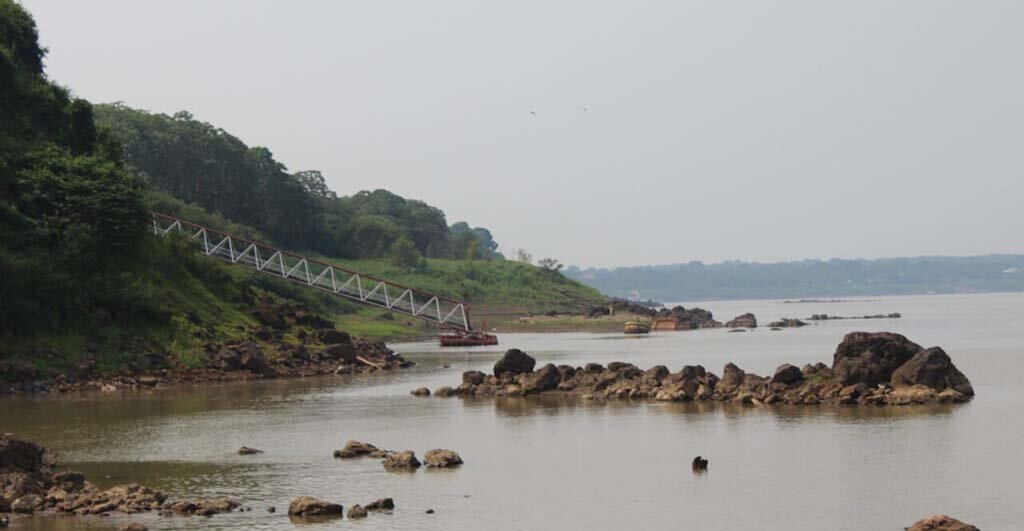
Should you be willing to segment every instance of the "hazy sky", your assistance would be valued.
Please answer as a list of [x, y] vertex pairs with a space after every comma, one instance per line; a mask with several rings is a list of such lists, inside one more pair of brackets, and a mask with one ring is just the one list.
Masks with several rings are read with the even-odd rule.
[[25, 1], [40, 27], [50, 77], [96, 102], [122, 101], [131, 106], [167, 113], [185, 109], [255, 145], [267, 145], [290, 170], [321, 169], [339, 194], [382, 187], [441, 207], [451, 222], [463, 220], [490, 228], [507, 255], [517, 248], [583, 266], [713, 261], [1024, 252], [1024, 1], [992, 1], [603, 1], [215, 2], [61, 1]]

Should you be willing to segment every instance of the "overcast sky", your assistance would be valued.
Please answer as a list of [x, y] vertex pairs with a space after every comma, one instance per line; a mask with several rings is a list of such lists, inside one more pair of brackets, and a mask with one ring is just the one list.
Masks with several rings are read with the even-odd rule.
[[507, 255], [519, 247], [581, 267], [737, 259], [764, 261], [813, 258], [1024, 252], [1024, 67], [1024, 1], [666, 1], [529, 1], [289, 2], [267, 1], [166, 2], [110, 1], [68, 2], [26, 0], [39, 25], [49, 76], [93, 102], [117, 101], [156, 112], [189, 111], [253, 144], [266, 146], [291, 170], [320, 169], [339, 194], [380, 187], [443, 208], [450, 222], [462, 220], [491, 229]]

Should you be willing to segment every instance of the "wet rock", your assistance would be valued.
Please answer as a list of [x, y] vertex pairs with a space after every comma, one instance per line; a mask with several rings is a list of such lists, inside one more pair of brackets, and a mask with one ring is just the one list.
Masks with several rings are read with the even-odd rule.
[[456, 394], [455, 390], [449, 386], [441, 386], [434, 391], [434, 396], [439, 397], [448, 397], [455, 396]]
[[445, 449], [434, 449], [426, 452], [424, 456], [424, 461], [427, 467], [436, 468], [450, 468], [457, 467], [463, 464], [463, 461], [457, 452]]
[[384, 457], [388, 451], [379, 449], [374, 445], [353, 440], [349, 440], [343, 449], [334, 451], [334, 457], [344, 459], [348, 459], [362, 457]]
[[414, 451], [405, 451], [403, 452], [389, 452], [384, 458], [383, 465], [386, 469], [393, 470], [414, 470], [420, 467], [421, 463], [416, 457]]
[[980, 530], [976, 527], [946, 515], [932, 515], [921, 520], [906, 528], [906, 531], [978, 531]]
[[393, 499], [389, 497], [390, 498], [385, 498], [379, 499], [366, 505], [365, 508], [368, 511], [390, 511], [394, 510], [395, 506]]
[[891, 382], [893, 386], [906, 385], [922, 385], [940, 391], [947, 389], [952, 389], [966, 396], [972, 396], [974, 392], [973, 388], [967, 378], [955, 367], [947, 354], [939, 346], [920, 351], [892, 373]]
[[730, 362], [725, 365], [723, 369], [723, 375], [719, 384], [729, 387], [737, 387], [742, 385], [746, 375], [744, 371], [732, 363]]
[[795, 366], [788, 364], [783, 364], [777, 368], [772, 378], [772, 383], [776, 383], [786, 385], [790, 385], [803, 381], [803, 374], [800, 369]]
[[535, 359], [518, 349], [509, 349], [501, 359], [495, 363], [493, 370], [494, 375], [499, 377], [506, 373], [528, 373], [533, 371], [536, 363]]
[[703, 458], [698, 455], [693, 459], [692, 464], [692, 470], [695, 472], [702, 472], [707, 470], [708, 466], [708, 460]]
[[415, 396], [428, 397], [431, 395], [429, 388], [425, 387], [421, 387], [411, 391], [410, 394]]
[[315, 516], [322, 516], [343, 515], [343, 505], [333, 503], [307, 496], [301, 496], [293, 499], [289, 506], [288, 513], [291, 516], [298, 516], [302, 517]]
[[228, 513], [242, 506], [240, 502], [225, 498], [209, 500], [196, 503], [195, 515], [200, 516], [212, 516], [217, 514]]
[[834, 375], [842, 384], [849, 385], [862, 382], [870, 386], [889, 382], [894, 371], [924, 349], [919, 345], [912, 342], [902, 335], [888, 332], [869, 333], [865, 332], [853, 332], [846, 335], [835, 351], [832, 368]]
[[467, 371], [463, 373], [462, 380], [464, 384], [475, 385], [479, 385], [483, 383], [485, 378], [485, 373], [478, 371]]
[[366, 509], [361, 506], [357, 504], [350, 507], [347, 516], [350, 519], [358, 519], [367, 517], [368, 514]]
[[736, 317], [732, 320], [725, 323], [724, 326], [727, 328], [757, 328], [757, 321], [755, 315], [751, 313], [746, 313]]
[[31, 514], [42, 508], [43, 500], [41, 497], [34, 494], [27, 494], [16, 499], [10, 504], [11, 512], [22, 514]]
[[525, 375], [521, 378], [523, 394], [532, 394], [539, 393], [557, 388], [561, 380], [561, 374], [555, 365], [549, 363], [537, 371]]
[[239, 448], [238, 453], [240, 455], [251, 455], [263, 453], [263, 451], [252, 447], [242, 446], [244, 447]]
[[276, 513], [276, 507], [274, 506], [270, 506], [268, 507], [267, 508], [267, 512], [270, 513]]
[[596, 363], [590, 362], [592, 363], [587, 363], [584, 367], [584, 372], [591, 374], [596, 374], [600, 373], [604, 371], [603, 365]]

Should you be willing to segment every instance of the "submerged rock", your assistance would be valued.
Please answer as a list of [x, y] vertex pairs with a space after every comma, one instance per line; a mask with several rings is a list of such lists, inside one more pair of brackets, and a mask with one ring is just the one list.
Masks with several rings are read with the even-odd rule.
[[289, 506], [288, 513], [291, 516], [324, 516], [339, 515], [343, 514], [343, 509], [342, 505], [328, 502], [315, 498], [307, 496], [295, 497]]
[[367, 504], [364, 508], [368, 511], [374, 511], [378, 512], [383, 511], [391, 511], [396, 507], [392, 498], [388, 497], [389, 498], [383, 498]]
[[238, 455], [251, 455], [263, 453], [263, 451], [252, 447], [242, 446], [238, 451]]
[[417, 396], [428, 397], [431, 395], [429, 388], [425, 387], [420, 387], [410, 392], [413, 396]]
[[424, 456], [424, 461], [427, 467], [436, 468], [450, 468], [462, 465], [463, 461], [457, 452], [445, 449], [434, 449], [426, 452]]
[[362, 506], [358, 504], [351, 506], [346, 516], [350, 519], [358, 519], [367, 517], [368, 513]]
[[339, 450], [335, 450], [333, 454], [335, 458], [348, 459], [363, 457], [371, 457], [375, 458], [384, 457], [388, 451], [379, 449], [374, 445], [353, 440], [349, 440], [343, 449]]

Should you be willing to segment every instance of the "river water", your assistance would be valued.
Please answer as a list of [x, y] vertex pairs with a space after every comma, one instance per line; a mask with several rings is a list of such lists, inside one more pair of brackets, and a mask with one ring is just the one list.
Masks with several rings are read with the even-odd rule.
[[[787, 304], [776, 301], [699, 302], [723, 321], [750, 310], [762, 321], [822, 313], [849, 315], [902, 312], [899, 320], [831, 321], [798, 329], [736, 333], [707, 330], [626, 338], [618, 334], [507, 334], [498, 349], [441, 349], [429, 342], [391, 345], [418, 365], [396, 374], [143, 391], [120, 396], [98, 395], [0, 400], [0, 428], [57, 449], [62, 461], [104, 487], [134, 480], [189, 499], [223, 496], [239, 499], [253, 511], [202, 518], [169, 518], [156, 516], [18, 519], [12, 529], [113, 529], [134, 520], [156, 529], [292, 529], [285, 510], [292, 497], [306, 494], [349, 505], [393, 496], [397, 506], [394, 514], [308, 525], [307, 529], [599, 529], [834, 530], [901, 529], [928, 514], [943, 511], [988, 530], [1019, 529], [1024, 521], [1022, 442], [1024, 438], [1024, 294], [884, 297], [854, 302]], [[749, 372], [768, 374], [781, 363], [827, 362], [844, 333], [855, 330], [898, 331], [924, 346], [942, 345], [972, 382], [978, 397], [963, 406], [892, 407], [830, 406], [764, 407], [710, 404], [608, 403], [538, 398], [473, 400], [412, 397], [411, 388], [458, 384], [464, 370], [489, 370], [505, 348], [520, 347], [542, 363], [631, 362], [644, 369], [662, 363], [674, 371], [687, 364], [700, 364], [717, 373], [730, 360]], [[458, 470], [390, 473], [375, 459], [335, 461], [330, 454], [351, 438], [395, 450], [455, 449], [467, 463]], [[698, 453], [711, 461], [707, 475], [693, 475], [689, 463]], [[244, 444], [266, 453], [241, 457], [234, 452]]]

